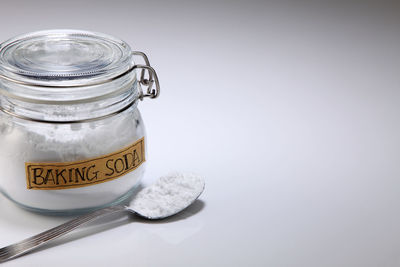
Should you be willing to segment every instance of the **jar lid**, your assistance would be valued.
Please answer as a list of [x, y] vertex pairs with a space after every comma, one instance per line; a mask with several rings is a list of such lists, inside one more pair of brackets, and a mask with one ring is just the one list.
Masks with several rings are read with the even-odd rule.
[[[67, 123], [97, 120], [117, 114], [126, 110], [145, 97], [156, 98], [160, 92], [160, 86], [156, 72], [150, 65], [148, 58], [142, 51], [132, 51], [128, 44], [121, 40], [105, 34], [78, 30], [48, 30], [19, 35], [0, 44], [0, 110], [10, 115], [33, 121], [52, 123]], [[134, 56], [141, 57], [145, 64], [136, 64], [133, 60]], [[93, 112], [97, 114], [95, 119], [89, 114]], [[140, 70], [140, 80], [136, 72]], [[65, 113], [72, 117], [66, 118]]]
[[31, 33], [13, 38], [5, 42], [0, 45], [0, 74], [4, 77], [8, 78], [26, 85], [52, 86], [84, 86], [95, 83], [101, 83], [119, 76], [128, 71], [133, 65], [131, 50], [128, 44], [123, 41], [104, 34], [92, 32], [76, 30], [49, 30]]

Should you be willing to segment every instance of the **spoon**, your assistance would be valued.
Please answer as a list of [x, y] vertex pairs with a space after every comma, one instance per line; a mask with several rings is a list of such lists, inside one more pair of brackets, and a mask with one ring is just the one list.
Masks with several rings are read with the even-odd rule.
[[198, 176], [189, 174], [174, 173], [167, 176], [162, 177], [153, 185], [139, 191], [130, 202], [129, 206], [121, 205], [112, 206], [97, 210], [89, 214], [80, 216], [56, 227], [16, 243], [0, 249], [0, 263], [15, 258], [68, 233], [87, 223], [110, 214], [121, 212], [128, 212], [150, 220], [157, 220], [166, 218], [176, 214], [188, 207], [200, 196], [204, 189], [205, 185], [203, 178]]

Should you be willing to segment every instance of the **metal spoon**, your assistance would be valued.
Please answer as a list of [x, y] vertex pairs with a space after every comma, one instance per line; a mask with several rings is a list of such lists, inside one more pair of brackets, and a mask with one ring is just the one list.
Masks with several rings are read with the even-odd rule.
[[139, 191], [132, 200], [129, 206], [120, 205], [104, 208], [85, 215], [80, 216], [56, 227], [16, 243], [0, 249], [0, 263], [4, 262], [22, 255], [34, 249], [68, 233], [87, 223], [104, 216], [119, 212], [129, 212], [150, 220], [162, 219], [176, 214], [188, 207], [200, 196], [204, 189], [205, 183], [201, 177], [192, 175], [184, 175], [178, 173], [168, 176], [162, 177], [153, 185]]

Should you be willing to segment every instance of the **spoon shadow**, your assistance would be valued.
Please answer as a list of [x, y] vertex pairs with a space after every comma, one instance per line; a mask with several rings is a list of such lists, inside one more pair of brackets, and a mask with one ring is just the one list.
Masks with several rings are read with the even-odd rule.
[[27, 253], [35, 253], [43, 250], [61, 245], [70, 242], [74, 241], [96, 234], [131, 223], [133, 220], [140, 223], [155, 224], [160, 224], [176, 222], [182, 220], [184, 220], [198, 213], [205, 208], [205, 202], [201, 200], [197, 199], [194, 203], [184, 210], [175, 215], [168, 217], [164, 219], [156, 220], [149, 220], [127, 212], [123, 215], [120, 214], [122, 213], [112, 214], [88, 223], [83, 226], [64, 236], [57, 239], [51, 241]]

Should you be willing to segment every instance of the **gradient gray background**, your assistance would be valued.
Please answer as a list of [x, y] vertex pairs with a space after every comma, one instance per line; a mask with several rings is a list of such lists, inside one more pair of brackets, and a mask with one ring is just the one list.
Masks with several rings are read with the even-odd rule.
[[[71, 28], [93, 30], [114, 35], [128, 42], [134, 49], [146, 52], [160, 77], [162, 91], [159, 99], [139, 104], [148, 129], [149, 157], [145, 185], [170, 170], [194, 171], [205, 175], [208, 185], [200, 203], [173, 221], [150, 224], [124, 218], [114, 223], [109, 221], [94, 225], [41, 251], [9, 262], [5, 266], [125, 266], [400, 266], [400, 261], [400, 32], [400, 5], [395, 2], [381, 1], [205, 1], [15, 1], [0, 2], [0, 41], [28, 31], [55, 28]], [[48, 217], [25, 212], [0, 197], [0, 246], [4, 246], [64, 222], [68, 218]]]

